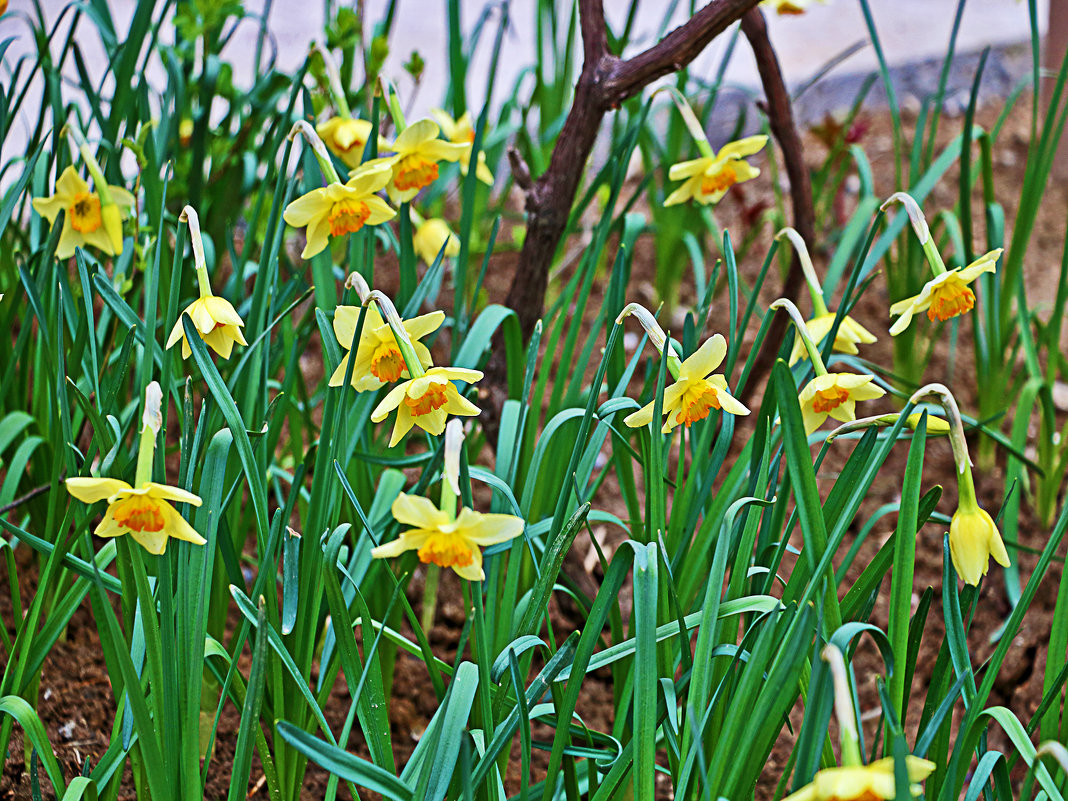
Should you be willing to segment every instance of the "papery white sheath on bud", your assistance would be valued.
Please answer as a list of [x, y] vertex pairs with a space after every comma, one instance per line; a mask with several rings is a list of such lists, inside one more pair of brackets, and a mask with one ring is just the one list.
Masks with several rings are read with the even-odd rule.
[[464, 438], [463, 425], [460, 419], [454, 417], [446, 424], [444, 448], [444, 476], [454, 494], [460, 496], [459, 476], [460, 472], [460, 456]]
[[881, 210], [885, 211], [894, 203], [900, 203], [904, 206], [917, 237], [921, 245], [926, 244], [930, 238], [929, 228], [923, 213], [916, 201], [908, 194], [904, 192], [895, 192], [880, 206]]
[[145, 396], [145, 411], [143, 417], [143, 425], [145, 429], [150, 429], [157, 435], [161, 429], [163, 423], [162, 412], [162, 402], [163, 396], [160, 384], [153, 380], [147, 385]]

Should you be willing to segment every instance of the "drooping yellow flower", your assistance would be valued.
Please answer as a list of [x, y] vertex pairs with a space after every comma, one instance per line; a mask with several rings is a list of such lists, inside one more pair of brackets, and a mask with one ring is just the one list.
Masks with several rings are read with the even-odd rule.
[[55, 194], [47, 198], [34, 198], [32, 204], [36, 212], [53, 224], [61, 211], [65, 212], [62, 229], [56, 252], [58, 258], [65, 259], [73, 255], [75, 248], [92, 245], [111, 257], [122, 253], [121, 222], [135, 203], [134, 196], [122, 187], [107, 185], [113, 204], [102, 210], [100, 195], [90, 190], [88, 183], [80, 176], [73, 166], [68, 166], [57, 179]]
[[1003, 251], [999, 248], [985, 254], [966, 267], [953, 269], [940, 274], [927, 283], [919, 294], [895, 303], [890, 307], [890, 315], [901, 315], [890, 329], [890, 335], [897, 335], [907, 329], [914, 315], [926, 310], [929, 321], [945, 321], [969, 311], [974, 307], [975, 293], [968, 287], [980, 274], [996, 271], [995, 264]]
[[[375, 306], [369, 304], [357, 349], [350, 384], [359, 392], [377, 390], [385, 385], [410, 376], [392, 330]], [[329, 386], [341, 386], [344, 380], [349, 354], [361, 310], [352, 306], [339, 306], [335, 311], [333, 327], [339, 343], [345, 352], [341, 361], [329, 380]], [[435, 311], [403, 322], [403, 327], [407, 332], [422, 366], [427, 369], [432, 362], [429, 350], [419, 340], [436, 330], [446, 318], [444, 312]]]
[[525, 523], [520, 517], [504, 514], [483, 514], [464, 507], [456, 517], [437, 507], [427, 498], [400, 493], [391, 506], [394, 519], [413, 528], [400, 533], [397, 539], [374, 548], [371, 552], [373, 558], [387, 558], [397, 556], [408, 550], [417, 550], [420, 561], [451, 568], [462, 578], [472, 581], [484, 580], [480, 548], [511, 540], [523, 533]]
[[713, 155], [674, 164], [669, 168], [669, 179], [675, 181], [684, 180], [683, 184], [672, 192], [664, 202], [665, 206], [676, 205], [692, 199], [704, 205], [717, 203], [732, 185], [757, 177], [761, 171], [745, 161], [745, 157], [756, 153], [764, 147], [768, 139], [767, 135], [757, 135], [728, 143]]
[[185, 335], [182, 316], [188, 314], [193, 322], [205, 343], [223, 358], [229, 359], [234, 344], [247, 345], [241, 329], [245, 324], [230, 302], [223, 298], [213, 295], [200, 297], [188, 306], [179, 317], [172, 330], [166, 344], [168, 350], [180, 341], [182, 345], [182, 357], [186, 360], [192, 353]]
[[458, 255], [460, 250], [460, 241], [451, 231], [445, 221], [439, 218], [432, 218], [426, 220], [416, 228], [413, 238], [413, 246], [416, 253], [427, 265], [433, 264], [444, 245], [446, 257], [454, 257]]
[[828, 416], [841, 422], [850, 422], [856, 419], [855, 408], [856, 402], [878, 398], [885, 394], [884, 390], [873, 383], [874, 377], [870, 375], [860, 375], [849, 373], [830, 373], [815, 376], [802, 390], [798, 396], [807, 435], [812, 433], [820, 427]]
[[[351, 169], [359, 168], [363, 153], [372, 131], [372, 122], [365, 120], [340, 117], [332, 117], [316, 126], [316, 131], [328, 148], [336, 155]], [[378, 145], [379, 150], [387, 150], [391, 147], [385, 139], [379, 136]]]
[[[722, 362], [727, 350], [725, 340], [722, 335], [716, 334], [704, 342], [701, 347], [681, 363], [678, 380], [664, 390], [662, 410], [666, 417], [662, 430], [665, 434], [680, 424], [687, 426], [708, 416], [710, 409], [719, 409], [735, 415], [747, 415], [750, 411], [729, 393], [726, 381], [722, 375], [710, 375]], [[629, 427], [640, 427], [652, 422], [655, 400], [627, 417], [624, 421]]]
[[[455, 120], [445, 111], [435, 107], [430, 112], [440, 126], [442, 132], [446, 139], [453, 143], [464, 145], [465, 149], [459, 160], [461, 173], [466, 176], [468, 172], [475, 134], [475, 130], [469, 110], [465, 111], [460, 118]], [[476, 170], [476, 176], [478, 180], [488, 185], [492, 185], [494, 178], [486, 163], [485, 153], [480, 151], [477, 161]]]
[[773, 10], [779, 15], [802, 15], [811, 5], [813, 0], [762, 0], [761, 5], [769, 8]]
[[[440, 127], [430, 119], [423, 119], [407, 127], [397, 138], [392, 147], [394, 154], [367, 162], [368, 165], [386, 165], [392, 170], [387, 189], [390, 199], [397, 203], [410, 201], [420, 190], [434, 182], [439, 177], [438, 161], [456, 162], [462, 157], [465, 146], [444, 141], [438, 138]], [[470, 150], [469, 144], [465, 149]]]
[[327, 186], [315, 189], [291, 202], [286, 208], [283, 215], [284, 221], [294, 227], [307, 226], [307, 243], [301, 255], [306, 259], [319, 253], [326, 248], [331, 237], [338, 237], [358, 231], [365, 225], [376, 225], [391, 219], [397, 214], [386, 202], [374, 194], [384, 188], [391, 178], [391, 171], [388, 165], [369, 162], [353, 172], [349, 180], [344, 184], [330, 182]]
[[[847, 315], [843, 319], [835, 336], [834, 350], [841, 353], [858, 354], [857, 344], [872, 344], [877, 338], [861, 325]], [[818, 347], [827, 338], [836, 316], [835, 312], [822, 315], [818, 315], [805, 323], [811, 337]], [[800, 360], [808, 359], [808, 353], [799, 335], [795, 339], [789, 362], [790, 367]]]
[[113, 537], [128, 534], [151, 554], [162, 555], [165, 551], [168, 538], [174, 538], [201, 545], [207, 542], [171, 505], [170, 501], [200, 506], [202, 502], [199, 496], [178, 488], [147, 481], [136, 489], [124, 481], [112, 478], [73, 477], [66, 480], [65, 485], [70, 494], [77, 499], [89, 504], [106, 499], [109, 505], [104, 517], [95, 530], [96, 536]]
[[954, 567], [962, 580], [967, 584], [978, 585], [981, 579], [988, 571], [990, 557], [1004, 567], [1010, 567], [1010, 562], [1004, 544], [997, 527], [990, 515], [976, 504], [973, 497], [970, 501], [963, 497], [951, 520], [949, 539], [951, 556]]
[[[833, 767], [821, 770], [816, 773], [811, 783], [787, 797], [784, 801], [884, 801], [897, 798], [893, 757], [886, 757], [865, 766]], [[935, 763], [909, 754], [906, 760], [911, 796], [918, 796], [923, 791], [919, 783], [928, 777], [935, 769]]]
[[395, 446], [415, 424], [436, 437], [443, 433], [448, 415], [465, 416], [478, 415], [481, 410], [460, 394], [452, 380], [474, 383], [484, 377], [482, 372], [470, 369], [450, 367], [430, 367], [423, 376], [403, 382], [390, 391], [372, 413], [371, 418], [373, 422], [381, 422], [396, 408], [397, 416], [389, 446]]

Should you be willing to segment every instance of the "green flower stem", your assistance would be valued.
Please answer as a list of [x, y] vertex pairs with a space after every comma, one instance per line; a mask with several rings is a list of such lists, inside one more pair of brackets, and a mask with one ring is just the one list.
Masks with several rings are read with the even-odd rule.
[[819, 353], [817, 346], [812, 340], [804, 319], [795, 305], [787, 299], [781, 298], [772, 303], [768, 308], [773, 309], [785, 309], [790, 316], [804, 345], [817, 376], [827, 375], [828, 371]]
[[135, 475], [135, 487], [140, 487], [151, 481], [156, 437], [162, 426], [162, 391], [158, 382], [153, 381], [146, 387], [145, 396], [145, 409], [143, 415], [143, 427], [140, 433], [139, 447]]
[[339, 71], [336, 63], [331, 53], [322, 43], [316, 42], [314, 48], [322, 56], [328, 81], [328, 90], [340, 117], [352, 118], [352, 114], [342, 85]]
[[374, 290], [368, 293], [363, 305], [374, 302], [378, 305], [382, 315], [392, 330], [399, 349], [412, 379], [421, 377], [426, 374], [417, 356], [409, 336], [395, 307], [389, 298], [378, 290]]
[[403, 132], [407, 126], [403, 112], [401, 108], [398, 94], [392, 84], [386, 79], [380, 76], [379, 83], [382, 95], [384, 95], [387, 101], [387, 105], [396, 130], [397, 135]]
[[73, 122], [68, 122], [65, 127], [70, 138], [85, 164], [94, 182], [94, 189], [100, 199], [101, 207], [114, 205], [114, 201], [100, 167], [79, 128]]
[[208, 278], [206, 262], [198, 215], [193, 207], [186, 205], [179, 216], [179, 222], [187, 222], [190, 230], [190, 241], [194, 256], [195, 269], [201, 298], [211, 297], [213, 295]]
[[852, 693], [845, 661], [841, 652], [836, 646], [828, 644], [821, 652], [821, 657], [828, 665], [832, 673], [834, 689], [835, 711], [839, 726], [842, 767], [860, 766], [863, 764], [859, 746], [859, 735], [856, 723], [856, 717], [852, 701]]
[[616, 319], [616, 324], [620, 325], [627, 316], [634, 316], [645, 330], [651, 342], [663, 356], [667, 349], [667, 367], [674, 380], [678, 380], [681, 369], [681, 361], [669, 343], [669, 339], [653, 315], [649, 310], [637, 303], [629, 303], [619, 314]]
[[788, 240], [797, 253], [810, 294], [813, 306], [814, 316], [824, 316], [830, 313], [823, 299], [823, 291], [805, 242], [798, 232], [793, 227], [785, 227], [774, 236], [777, 241]]
[[303, 136], [305, 140], [312, 148], [324, 177], [331, 183], [343, 183], [334, 166], [328, 151], [321, 139], [309, 123], [303, 120], [298, 120], [293, 126], [288, 136], [291, 141], [299, 134]]
[[441, 570], [437, 564], [429, 563], [426, 566], [426, 574], [420, 618], [420, 624], [424, 632], [429, 632], [433, 627], [436, 611], [437, 594]]
[[678, 110], [702, 157], [709, 158], [715, 158], [715, 154], [708, 140], [703, 127], [684, 95], [676, 87], [664, 87], [663, 91], [669, 92]]
[[947, 269], [933, 242], [927, 222], [923, 213], [916, 201], [908, 194], [904, 192], [896, 192], [885, 201], [880, 208], [884, 211], [891, 205], [895, 203], [901, 203], [905, 208], [913, 228], [935, 276], [946, 273]]

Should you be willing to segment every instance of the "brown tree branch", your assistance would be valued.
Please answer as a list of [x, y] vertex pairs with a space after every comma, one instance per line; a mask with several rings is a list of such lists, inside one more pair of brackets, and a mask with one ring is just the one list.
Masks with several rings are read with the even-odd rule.
[[607, 38], [607, 30], [603, 7], [603, 0], [579, 0], [579, 15], [584, 54], [584, 64], [594, 64], [608, 53]]
[[[791, 101], [776, 54], [769, 39], [765, 19], [760, 9], [754, 7], [742, 17], [741, 28], [751, 45], [766, 98], [766, 112], [771, 130], [782, 151], [784, 164], [789, 181], [794, 220], [792, 225], [810, 247], [815, 238], [815, 216], [809, 172], [804, 160], [802, 144], [794, 119]], [[763, 377], [770, 371], [778, 350], [777, 343], [781, 343], [787, 332], [788, 317], [780, 313], [773, 319], [771, 327], [740, 397], [745, 402], [751, 400]], [[803, 283], [803, 276], [799, 260], [795, 252], [780, 296], [796, 301]]]
[[752, 0], [715, 0], [701, 9], [685, 23], [667, 34], [655, 45], [629, 59], [619, 62], [604, 87], [604, 95], [612, 109], [639, 92], [647, 85], [658, 78], [680, 70], [696, 58], [711, 41], [756, 5]]
[[[602, 0], [580, 0], [579, 11], [583, 42], [584, 61], [572, 105], [551, 156], [548, 168], [526, 194], [527, 231], [516, 272], [506, 302], [517, 314], [524, 337], [528, 339], [542, 312], [549, 268], [563, 234], [579, 183], [605, 113], [638, 93], [653, 80], [685, 67], [712, 39], [756, 5], [759, 0], [712, 0], [686, 23], [668, 34], [657, 44], [626, 61], [609, 53]], [[490, 384], [495, 384], [502, 365], [490, 364]]]

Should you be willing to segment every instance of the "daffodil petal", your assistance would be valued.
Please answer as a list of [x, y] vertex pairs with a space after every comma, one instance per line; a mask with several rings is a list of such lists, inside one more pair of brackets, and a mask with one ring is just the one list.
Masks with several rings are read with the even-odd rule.
[[121, 490], [131, 490], [131, 485], [124, 481], [113, 478], [73, 477], [66, 479], [64, 483], [69, 493], [75, 498], [85, 503], [92, 503], [112, 497]]

